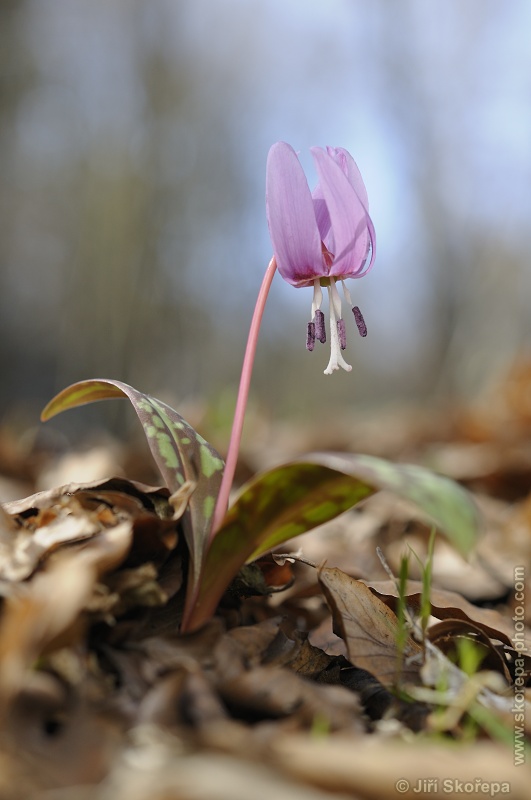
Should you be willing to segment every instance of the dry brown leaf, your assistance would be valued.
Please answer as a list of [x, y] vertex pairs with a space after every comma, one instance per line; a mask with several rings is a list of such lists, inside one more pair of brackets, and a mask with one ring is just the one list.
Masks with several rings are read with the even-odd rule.
[[274, 641], [278, 634], [281, 622], [281, 617], [272, 617], [254, 625], [236, 627], [227, 632], [226, 637], [236, 644], [240, 658], [244, 661], [246, 665], [256, 665], [262, 663], [265, 654]]
[[[337, 736], [316, 740], [308, 737], [280, 735], [270, 746], [275, 761], [288, 773], [305, 783], [309, 783], [330, 791], [351, 792], [356, 796], [378, 800], [396, 800], [398, 796], [447, 798], [459, 800], [471, 794], [470, 786], [465, 792], [462, 784], [482, 785], [509, 784], [503, 795], [520, 800], [528, 800], [531, 771], [528, 765], [514, 767], [511, 749], [488, 742], [480, 742], [469, 746], [462, 744], [457, 748], [444, 744], [432, 744], [418, 740], [413, 744], [374, 737], [359, 741], [350, 737]], [[473, 796], [490, 796], [489, 790], [476, 789]]]
[[317, 680], [325, 673], [336, 660], [334, 657], [329, 655], [319, 648], [311, 644], [308, 640], [304, 640], [294, 657], [287, 662], [291, 670], [299, 674], [312, 679]]
[[227, 711], [211, 684], [201, 669], [189, 665], [189, 668], [182, 667], [157, 681], [143, 699], [138, 712], [138, 722], [155, 724], [170, 728], [187, 726], [196, 729], [201, 729], [215, 721], [228, 719]]
[[[86, 793], [64, 794], [60, 792], [31, 800], [247, 800], [251, 798], [277, 800], [332, 800], [328, 792], [298, 781], [284, 771], [268, 764], [265, 756], [262, 764], [252, 760], [253, 749], [252, 740], [247, 731], [236, 730], [234, 746], [235, 754], [205, 752], [201, 753], [188, 753], [180, 741], [149, 726], [142, 726], [133, 732], [134, 741], [128, 748], [110, 776], [101, 786]], [[236, 724], [225, 723], [220, 727], [225, 741], [229, 741]], [[352, 794], [333, 794], [333, 800], [356, 800]], [[251, 760], [245, 758], [250, 752]], [[237, 743], [239, 752], [235, 750]]]
[[78, 786], [85, 783], [97, 783], [106, 775], [119, 748], [121, 731], [108, 717], [98, 714], [84, 696], [68, 687], [52, 675], [44, 672], [28, 673], [24, 686], [2, 716], [0, 724], [0, 739], [2, 756], [7, 762], [7, 770], [0, 771], [0, 795], [3, 799], [11, 797], [10, 792], [22, 786], [21, 798], [34, 798], [33, 790], [61, 786]]
[[427, 631], [427, 635], [432, 644], [436, 646], [448, 657], [458, 664], [459, 658], [458, 642], [466, 639], [482, 651], [483, 659], [480, 664], [481, 670], [494, 670], [500, 672], [508, 684], [512, 683], [512, 679], [507, 662], [500, 650], [495, 647], [485, 632], [478, 626], [466, 620], [448, 618], [430, 627]]
[[13, 538], [8, 547], [2, 547], [0, 554], [0, 577], [4, 580], [15, 582], [22, 581], [32, 574], [43, 557], [61, 545], [67, 543], [78, 542], [92, 537], [100, 531], [101, 527], [96, 520], [90, 518], [84, 513], [77, 515], [66, 509], [54, 518], [50, 518], [33, 533], [21, 528]]
[[[125, 520], [134, 520], [138, 527], [134, 534], [139, 543], [147, 540], [148, 528], [152, 533], [149, 542], [158, 543], [158, 550], [164, 552], [164, 559], [169, 551], [176, 546], [175, 524], [160, 519], [153, 510], [154, 499], [158, 497], [157, 490], [152, 488], [150, 496], [142, 491], [146, 487], [121, 479], [111, 479], [90, 484], [74, 484], [39, 493], [23, 500], [4, 504], [4, 511], [11, 520], [11, 531], [0, 537], [0, 580], [15, 582], [28, 578], [46, 557], [65, 546], [85, 542], [102, 533], [119, 525]], [[146, 533], [142, 537], [142, 528], [146, 528]], [[140, 562], [149, 559], [140, 557]], [[155, 548], [151, 543], [150, 550]]]
[[79, 558], [93, 565], [99, 577], [119, 566], [124, 560], [130, 551], [132, 539], [132, 529], [131, 522], [126, 520], [113, 528], [102, 532], [83, 545], [79, 553]]
[[126, 521], [90, 540], [84, 550], [58, 553], [57, 557], [48, 561], [46, 570], [38, 574], [29, 582], [13, 585], [11, 594], [5, 602], [0, 623], [0, 702], [6, 703], [22, 689], [35, 662], [45, 653], [53, 649], [78, 642], [86, 626], [81, 613], [90, 605], [99, 575], [122, 561], [128, 550], [131, 542], [131, 523]]
[[4, 508], [0, 503], [0, 536], [3, 541], [7, 534], [11, 535], [18, 530], [18, 526], [13, 518]]
[[95, 567], [87, 559], [73, 558], [64, 558], [48, 571], [38, 576], [29, 584], [20, 585], [16, 594], [6, 600], [0, 624], [0, 700], [4, 702], [21, 689], [26, 679], [27, 671], [47, 646], [60, 637], [76, 622], [80, 613], [90, 598], [96, 577]]
[[153, 564], [147, 562], [133, 569], [121, 569], [107, 576], [105, 583], [112, 595], [116, 597], [116, 602], [110, 610], [114, 616], [120, 616], [132, 609], [139, 607], [151, 607], [164, 605], [168, 599], [159, 586], [157, 579], [157, 571]]
[[79, 492], [92, 491], [96, 494], [102, 492], [116, 492], [120, 495], [124, 495], [138, 498], [142, 501], [147, 497], [151, 503], [155, 503], [159, 495], [167, 499], [169, 494], [167, 490], [161, 487], [155, 487], [122, 478], [114, 478], [78, 483], [71, 483], [39, 492], [19, 500], [11, 501], [3, 504], [4, 510], [11, 515], [22, 515], [27, 518], [33, 510], [49, 508], [67, 497], [74, 496]]
[[[504, 616], [494, 609], [478, 608], [455, 592], [433, 588], [430, 590], [431, 614], [439, 619], [453, 618], [471, 622], [482, 629], [489, 637], [498, 639], [506, 644], [511, 645], [511, 637], [514, 633], [514, 625], [510, 624]], [[362, 581], [391, 608], [395, 610], [398, 593], [396, 585], [393, 581]], [[414, 612], [419, 610], [422, 591], [422, 582], [407, 580], [405, 595], [408, 605]]]
[[286, 669], [266, 666], [254, 668], [232, 679], [218, 682], [218, 686], [222, 699], [237, 716], [246, 720], [289, 717], [292, 723], [297, 723], [305, 727], [311, 727], [317, 719], [324, 722], [331, 730], [360, 728], [361, 709], [356, 695], [341, 686], [329, 686], [316, 684]]
[[310, 631], [308, 639], [310, 644], [320, 649], [330, 656], [342, 656], [347, 657], [347, 649], [345, 641], [333, 631], [333, 622], [332, 617], [328, 614], [317, 627]]
[[319, 581], [332, 612], [335, 633], [343, 638], [346, 644], [349, 660], [355, 665], [367, 670], [385, 685], [390, 686], [401, 680], [414, 682], [418, 679], [422, 649], [410, 636], [405, 643], [403, 663], [401, 665], [397, 648], [398, 621], [395, 615], [385, 603], [374, 595], [365, 584], [352, 578], [337, 568], [322, 568], [319, 572]]

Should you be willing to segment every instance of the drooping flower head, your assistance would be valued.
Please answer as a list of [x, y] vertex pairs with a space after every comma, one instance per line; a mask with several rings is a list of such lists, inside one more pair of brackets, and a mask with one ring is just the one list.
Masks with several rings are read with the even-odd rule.
[[[346, 363], [341, 353], [346, 347], [346, 329], [341, 310], [341, 301], [336, 284], [341, 281], [346, 301], [352, 308], [352, 301], [344, 280], [348, 278], [359, 278], [367, 274], [373, 264], [375, 255], [375, 233], [368, 211], [367, 193], [360, 173], [351, 155], [343, 148], [310, 148], [318, 176], [318, 184], [311, 193], [297, 154], [289, 144], [278, 141], [269, 151], [266, 174], [266, 206], [268, 223], [275, 257], [280, 274], [287, 282], [296, 287], [313, 286], [314, 291], [311, 316], [307, 331], [307, 349], [313, 350], [316, 339], [324, 343], [326, 339], [321, 287], [326, 287], [329, 295], [331, 354], [325, 375], [341, 367], [350, 372], [351, 366]], [[352, 309], [360, 335], [366, 336], [367, 330], [359, 308], [355, 305]]]

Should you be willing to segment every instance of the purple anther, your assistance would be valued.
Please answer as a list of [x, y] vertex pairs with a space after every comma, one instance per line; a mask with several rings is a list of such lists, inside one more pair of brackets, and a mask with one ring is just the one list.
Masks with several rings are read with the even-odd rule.
[[308, 351], [313, 351], [315, 342], [315, 322], [309, 322], [307, 326], [307, 332], [306, 347]]
[[346, 349], [346, 330], [345, 323], [343, 319], [339, 319], [337, 322], [337, 329], [340, 347], [342, 351]]
[[322, 344], [326, 342], [326, 332], [325, 327], [324, 314], [321, 310], [317, 309], [314, 316], [315, 326], [315, 338], [319, 340]]
[[360, 336], [365, 337], [367, 336], [367, 328], [362, 314], [359, 307], [355, 306], [352, 310], [354, 315], [355, 320]]

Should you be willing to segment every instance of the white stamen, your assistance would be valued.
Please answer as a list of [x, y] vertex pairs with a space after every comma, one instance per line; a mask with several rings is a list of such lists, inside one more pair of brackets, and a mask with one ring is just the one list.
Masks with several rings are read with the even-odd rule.
[[346, 301], [349, 306], [352, 307], [352, 299], [349, 291], [343, 279], [341, 279], [341, 281], [345, 298]]
[[334, 305], [335, 314], [337, 319], [342, 319], [341, 299], [338, 292], [335, 279], [331, 277], [330, 282], [330, 289], [329, 296]]
[[322, 299], [322, 292], [320, 284], [320, 279], [315, 279], [314, 284], [314, 291], [311, 312], [312, 321], [315, 315], [315, 311], [321, 309]]
[[330, 313], [330, 327], [331, 353], [328, 367], [324, 370], [324, 374], [330, 375], [335, 370], [342, 368], [348, 372], [353, 369], [342, 357], [339, 338], [338, 334], [334, 292], [339, 302], [339, 310], [337, 316], [340, 317], [341, 313], [341, 305], [340, 300], [334, 280], [331, 280], [331, 284], [328, 288]]

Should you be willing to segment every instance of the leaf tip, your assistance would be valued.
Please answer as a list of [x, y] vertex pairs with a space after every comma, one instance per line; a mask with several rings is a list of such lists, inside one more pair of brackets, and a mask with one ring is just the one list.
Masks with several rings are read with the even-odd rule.
[[54, 410], [54, 400], [50, 400], [46, 405], [41, 412], [40, 417], [40, 422], [46, 422], [58, 413], [58, 412]]

